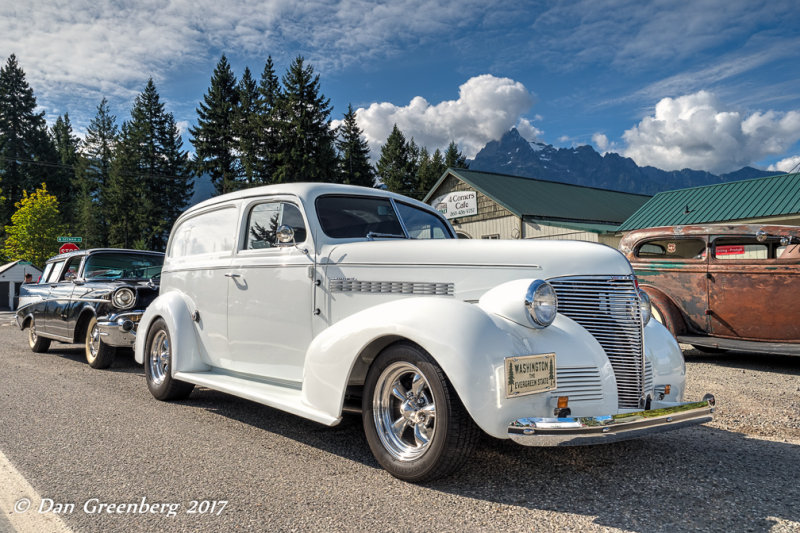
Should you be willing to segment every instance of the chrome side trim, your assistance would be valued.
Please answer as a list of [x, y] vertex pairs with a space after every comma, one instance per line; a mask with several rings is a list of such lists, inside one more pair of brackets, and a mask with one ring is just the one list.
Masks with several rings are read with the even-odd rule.
[[385, 294], [441, 295], [444, 296], [453, 296], [454, 292], [454, 283], [418, 282], [367, 281], [349, 280], [330, 280], [329, 287], [331, 292], [351, 292]]
[[667, 431], [711, 421], [715, 410], [715, 398], [708, 393], [702, 401], [674, 405], [666, 408], [595, 417], [559, 418], [523, 418], [512, 421], [508, 427], [508, 436], [513, 441], [526, 446], [573, 446], [605, 443], [636, 438], [649, 434]]

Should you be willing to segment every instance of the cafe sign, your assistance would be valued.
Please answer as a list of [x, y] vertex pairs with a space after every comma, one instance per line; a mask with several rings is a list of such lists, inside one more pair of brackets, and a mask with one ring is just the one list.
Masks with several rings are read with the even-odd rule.
[[477, 201], [477, 193], [474, 191], [454, 191], [438, 198], [432, 202], [433, 207], [441, 213], [448, 219], [470, 216], [478, 214]]

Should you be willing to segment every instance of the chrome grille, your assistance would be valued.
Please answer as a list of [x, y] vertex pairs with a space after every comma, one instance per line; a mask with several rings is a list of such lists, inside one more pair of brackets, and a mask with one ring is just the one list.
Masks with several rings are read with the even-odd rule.
[[561, 367], [557, 368], [557, 389], [552, 393], [552, 396], [569, 396], [570, 403], [585, 401], [593, 401], [602, 399], [602, 387], [599, 368], [592, 366], [590, 367]]
[[353, 292], [387, 294], [439, 295], [446, 296], [452, 296], [454, 291], [454, 283], [418, 282], [367, 281], [351, 280], [330, 280], [330, 292]]
[[558, 296], [558, 312], [567, 316], [578, 323], [593, 335], [606, 352], [615, 373], [620, 408], [638, 408], [645, 389], [643, 335], [638, 296], [633, 276], [583, 276], [549, 279]]

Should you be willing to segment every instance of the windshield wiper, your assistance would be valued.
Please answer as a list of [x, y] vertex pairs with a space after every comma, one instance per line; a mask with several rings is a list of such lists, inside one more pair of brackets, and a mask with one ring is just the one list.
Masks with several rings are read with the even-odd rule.
[[373, 240], [376, 238], [396, 238], [405, 239], [406, 235], [398, 234], [380, 233], [369, 231], [366, 236], [368, 240]]

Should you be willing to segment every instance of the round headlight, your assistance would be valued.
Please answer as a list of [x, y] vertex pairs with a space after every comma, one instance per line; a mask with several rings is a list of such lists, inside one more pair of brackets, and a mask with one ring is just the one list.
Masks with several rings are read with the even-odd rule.
[[651, 302], [649, 296], [641, 289], [638, 290], [640, 305], [640, 311], [643, 325], [647, 325], [652, 315]]
[[120, 309], [127, 309], [133, 306], [135, 303], [136, 298], [133, 290], [127, 287], [117, 289], [113, 294], [112, 301], [114, 306]]
[[547, 327], [555, 320], [557, 312], [557, 296], [553, 287], [545, 281], [541, 280], [535, 280], [529, 287], [526, 294], [525, 305], [536, 326], [541, 327]]

